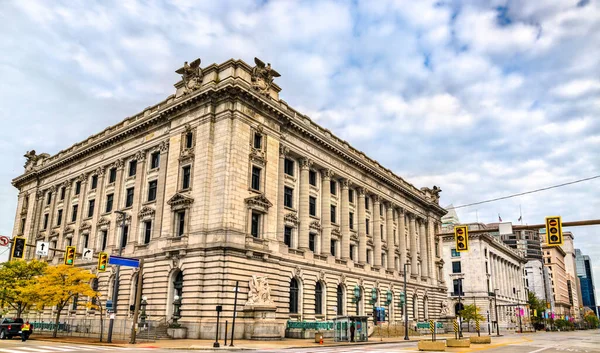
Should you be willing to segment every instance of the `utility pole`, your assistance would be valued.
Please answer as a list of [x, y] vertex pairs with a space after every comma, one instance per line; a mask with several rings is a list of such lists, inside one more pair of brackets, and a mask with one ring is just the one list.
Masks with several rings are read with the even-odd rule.
[[497, 336], [500, 336], [499, 329], [499, 319], [498, 315], [497, 296], [497, 292], [500, 290], [498, 289], [494, 289], [494, 302], [495, 310], [496, 324]]
[[136, 344], [136, 335], [137, 331], [136, 328], [139, 315], [140, 306], [142, 294], [143, 275], [143, 271], [144, 259], [140, 259], [140, 264], [138, 273], [136, 293], [135, 310], [134, 309], [133, 323], [131, 331], [131, 337], [130, 344]]
[[459, 283], [458, 284], [459, 289], [458, 298], [458, 310], [457, 314], [459, 319], [459, 338], [461, 338], [463, 337], [462, 332], [462, 319], [460, 314], [462, 310], [461, 298], [462, 286], [462, 282], [463, 278], [458, 278]]
[[[112, 297], [113, 303], [113, 312], [110, 316], [108, 333], [107, 342], [112, 344], [112, 335], [114, 323], [114, 318], [117, 312], [118, 287], [119, 281], [118, 282], [120, 271], [120, 267], [118, 264], [113, 284], [113, 293]], [[123, 239], [126, 220], [126, 213], [122, 211], [115, 211], [116, 214], [120, 214], [122, 217], [121, 231], [121, 235], [118, 244], [118, 255], [121, 256], [122, 254], [122, 241]]]

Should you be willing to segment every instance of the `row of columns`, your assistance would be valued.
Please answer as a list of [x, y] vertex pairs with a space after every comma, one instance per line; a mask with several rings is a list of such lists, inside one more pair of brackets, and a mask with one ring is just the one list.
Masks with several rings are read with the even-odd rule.
[[[490, 261], [494, 287], [489, 290], [492, 291], [495, 289], [499, 289], [498, 294], [508, 297], [523, 299], [524, 294], [522, 288], [522, 279], [520, 267], [490, 252]], [[513, 289], [514, 287], [516, 291], [513, 294]], [[517, 291], [521, 291], [518, 294]]]
[[[425, 219], [407, 212], [408, 220], [408, 237], [410, 244], [406, 244], [405, 229], [405, 210], [396, 206], [391, 202], [383, 200], [378, 194], [369, 195], [373, 201], [372, 218], [373, 268], [381, 268], [384, 264], [382, 257], [383, 250], [382, 229], [386, 230], [387, 253], [387, 269], [391, 271], [395, 269], [396, 246], [399, 250], [400, 270], [403, 264], [410, 261], [410, 275], [416, 278], [419, 274], [419, 263], [421, 263], [421, 269], [420, 274], [423, 279], [439, 280], [436, 262], [435, 222], [433, 218]], [[298, 249], [309, 252], [310, 221], [309, 208], [309, 175], [313, 164], [311, 160], [304, 158], [299, 161], [300, 172], [299, 176]], [[321, 172], [321, 241], [320, 254], [325, 255], [330, 255], [332, 221], [330, 208], [331, 202], [330, 183], [334, 177], [334, 173], [330, 170], [326, 169]], [[340, 185], [340, 201], [341, 217], [337, 223], [341, 225], [341, 260], [350, 260], [350, 238], [351, 232], [349, 222], [349, 195], [351, 182], [346, 179], [336, 180]], [[367, 264], [367, 233], [365, 201], [367, 194], [366, 188], [358, 187], [356, 191], [356, 211], [358, 227], [358, 264]], [[283, 145], [280, 149], [278, 184], [278, 214], [277, 220], [279, 241], [283, 242], [284, 217], [285, 213], [283, 192], [285, 184], [284, 166], [286, 157], [290, 151]], [[395, 243], [395, 236], [393, 216], [395, 208], [398, 213], [397, 231], [398, 244]], [[382, 214], [380, 206], [384, 202], [385, 210]]]

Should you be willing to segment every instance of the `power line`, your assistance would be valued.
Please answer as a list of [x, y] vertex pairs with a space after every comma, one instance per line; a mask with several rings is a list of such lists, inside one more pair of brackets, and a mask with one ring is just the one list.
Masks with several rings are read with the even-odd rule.
[[600, 178], [600, 174], [595, 176], [577, 180], [570, 182], [565, 183], [551, 186], [533, 190], [519, 193], [497, 198], [487, 200], [468, 204], [457, 206], [450, 207], [451, 209], [455, 209], [467, 207], [497, 201], [511, 198], [524, 195], [535, 193], [551, 189], [557, 188], [574, 184], [598, 178]]

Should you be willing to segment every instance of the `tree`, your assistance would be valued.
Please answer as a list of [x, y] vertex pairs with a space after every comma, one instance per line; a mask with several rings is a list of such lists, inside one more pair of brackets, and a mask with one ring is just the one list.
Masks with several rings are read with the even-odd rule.
[[41, 297], [41, 302], [45, 305], [51, 305], [56, 306], [57, 311], [53, 336], [56, 337], [61, 313], [73, 298], [80, 296], [85, 296], [92, 298], [98, 295], [90, 286], [90, 281], [96, 277], [96, 276], [86, 269], [64, 265], [48, 266], [44, 275], [40, 277], [37, 285], [37, 289]]
[[29, 262], [15, 260], [1, 264], [0, 271], [0, 281], [1, 299], [0, 306], [4, 309], [6, 308], [15, 310], [17, 318], [20, 318], [22, 314], [39, 301], [39, 294], [35, 289], [35, 285], [37, 278], [43, 274], [47, 267], [47, 263], [34, 260]]
[[[543, 322], [542, 314], [546, 309], [546, 302], [537, 298], [534, 292], [530, 291], [528, 293], [528, 302], [530, 309], [532, 320], [535, 325], [541, 325]], [[533, 315], [537, 312], [537, 316]]]
[[473, 305], [465, 305], [463, 309], [464, 310], [459, 311], [459, 315], [462, 317], [463, 321], [467, 321], [468, 329], [469, 330], [470, 321], [474, 321], [477, 320], [482, 321], [485, 319], [482, 315], [478, 313], [478, 309], [476, 305], [472, 304]]
[[593, 311], [590, 311], [586, 313], [584, 317], [584, 320], [589, 327], [595, 329], [600, 325], [600, 321]]

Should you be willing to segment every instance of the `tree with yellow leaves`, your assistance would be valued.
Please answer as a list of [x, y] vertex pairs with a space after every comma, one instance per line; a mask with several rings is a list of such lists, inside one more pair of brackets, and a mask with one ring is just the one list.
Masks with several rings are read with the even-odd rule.
[[16, 317], [20, 318], [22, 314], [39, 301], [39, 294], [35, 289], [35, 284], [40, 276], [44, 273], [47, 266], [46, 262], [41, 262], [35, 260], [28, 262], [16, 260], [0, 264], [0, 293], [1, 299], [0, 306], [4, 309], [13, 309], [16, 313]]
[[97, 293], [91, 288], [90, 283], [96, 276], [86, 269], [64, 265], [48, 266], [44, 275], [40, 277], [36, 286], [41, 299], [38, 304], [56, 306], [57, 311], [53, 336], [56, 338], [61, 312], [69, 303], [74, 298], [78, 296], [86, 296], [90, 298], [96, 297]]

